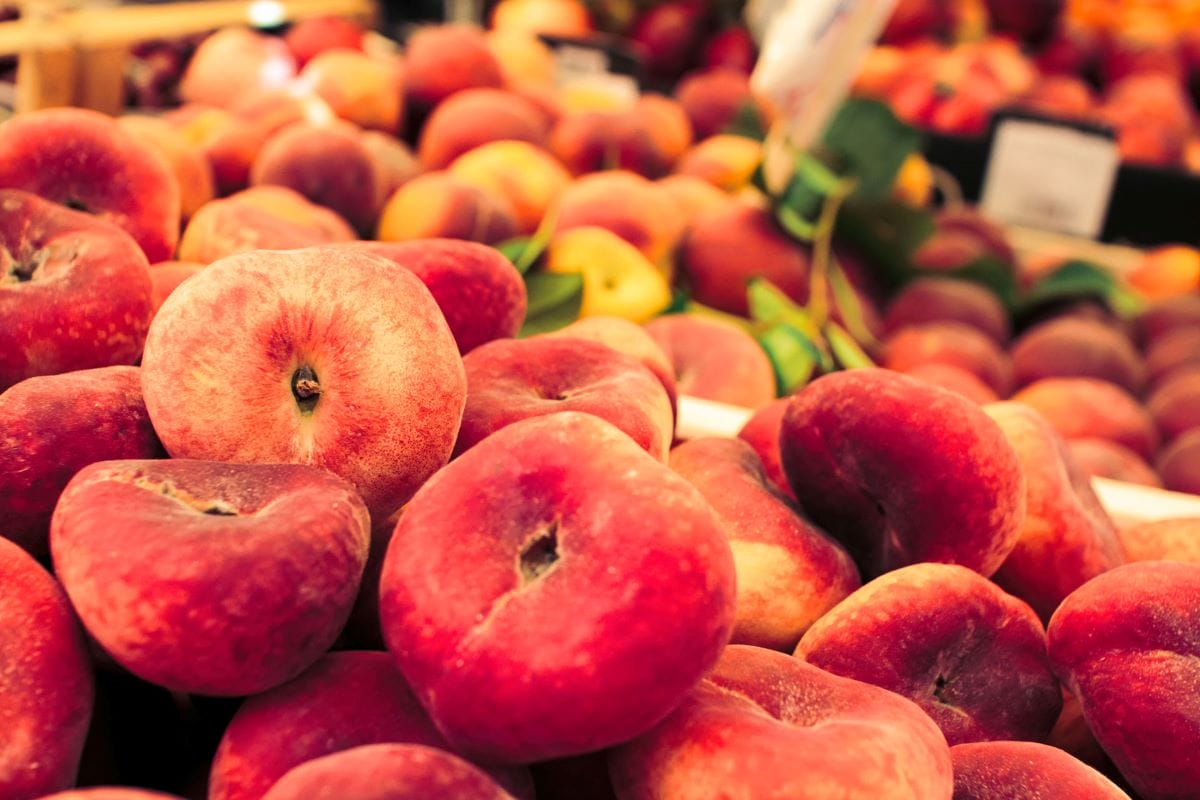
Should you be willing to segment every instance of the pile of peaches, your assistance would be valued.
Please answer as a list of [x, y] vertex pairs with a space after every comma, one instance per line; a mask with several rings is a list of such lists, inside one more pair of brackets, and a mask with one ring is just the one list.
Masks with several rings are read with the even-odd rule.
[[[946, 208], [912, 260], [926, 274], [897, 293], [881, 289], [868, 261], [836, 244], [846, 286], [824, 286], [823, 254], [788, 237], [753, 185], [760, 143], [725, 131], [751, 99], [745, 73], [725, 68], [687, 77], [675, 94], [621, 98], [586, 85], [555, 90], [552, 59], [525, 30], [441, 26], [414, 34], [403, 54], [362, 52], [351, 35], [329, 44], [230, 29], [201, 42], [180, 87], [187, 104], [165, 115], [112, 118], [75, 108], [30, 112], [0, 124], [0, 799], [5, 800], [514, 800], [778, 798], [928, 800], [1191, 798], [1200, 786], [1200, 521], [1184, 519], [1118, 529], [1091, 489], [1087, 471], [1143, 480], [1181, 487], [1200, 474], [1195, 414], [1200, 343], [1200, 254], [1181, 248], [1138, 268], [1134, 283], [1165, 298], [1129, 322], [1091, 300], [1038, 306], [1014, 340], [1008, 308], [956, 270], [986, 253], [1021, 271], [1001, 232], [967, 208]], [[778, 368], [754, 336], [745, 284], [757, 276], [796, 304], [831, 298], [879, 365], [826, 373], [780, 401]], [[738, 438], [676, 441], [677, 408], [684, 393], [742, 405], [757, 412]], [[893, 191], [916, 201], [909, 169]]]
[[904, 120], [941, 133], [972, 136], [984, 133], [995, 111], [1013, 107], [1056, 118], [1102, 125], [1114, 129], [1125, 162], [1200, 172], [1200, 130], [1197, 126], [1197, 90], [1200, 86], [1200, 20], [1194, 2], [1120, 0], [988, 0], [900, 0], [877, 50], [870, 55], [856, 86], [865, 95], [885, 99]]

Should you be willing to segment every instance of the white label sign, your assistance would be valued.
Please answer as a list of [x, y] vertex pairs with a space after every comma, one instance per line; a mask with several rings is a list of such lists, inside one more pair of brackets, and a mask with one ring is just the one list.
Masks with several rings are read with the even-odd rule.
[[844, 98], [862, 59], [882, 31], [897, 0], [792, 0], [771, 17], [758, 63], [751, 80], [755, 90], [770, 101], [787, 128], [788, 137], [798, 149], [807, 149], [823, 131], [834, 111]]
[[631, 108], [636, 104], [639, 94], [639, 85], [634, 77], [610, 71], [611, 62], [608, 54], [602, 49], [565, 44], [555, 49], [555, 85], [559, 92], [571, 90], [592, 92], [610, 98], [612, 105], [618, 108]]
[[1094, 238], [1101, 232], [1120, 162], [1117, 144], [1111, 137], [1055, 123], [1020, 119], [1008, 119], [997, 126], [982, 193], [981, 206], [984, 215], [1006, 223]]

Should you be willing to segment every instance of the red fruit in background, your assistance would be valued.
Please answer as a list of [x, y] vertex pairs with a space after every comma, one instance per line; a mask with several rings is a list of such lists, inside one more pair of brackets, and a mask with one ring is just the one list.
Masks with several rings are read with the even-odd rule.
[[133, 239], [112, 224], [17, 190], [0, 190], [0, 392], [28, 377], [96, 367], [134, 363], [141, 353], [151, 311], [151, 282], [146, 258]]
[[296, 61], [283, 40], [241, 27], [229, 27], [218, 31], [207, 38], [198, 46], [182, 78], [179, 89], [181, 98], [187, 102], [229, 107], [240, 99], [263, 89], [282, 88], [296, 75]]
[[1130, 8], [1121, 17], [1118, 24], [1103, 41], [1100, 56], [1101, 73], [1105, 83], [1110, 84], [1139, 73], [1159, 73], [1171, 78], [1181, 85], [1185, 82], [1188, 72], [1179, 32], [1164, 16], [1152, 12], [1139, 14], [1136, 9]]
[[179, 235], [180, 189], [164, 158], [142, 146], [111, 117], [87, 109], [57, 108], [21, 114], [0, 125], [0, 188], [22, 189], [57, 203], [101, 217], [130, 234], [151, 262], [172, 258]]
[[952, 17], [947, 0], [898, 0], [880, 37], [881, 42], [887, 44], [903, 44], [925, 37], [940, 37], [947, 33], [952, 23]]
[[358, 23], [337, 16], [323, 16], [300, 20], [293, 24], [283, 38], [301, 68], [316, 55], [327, 50], [340, 48], [358, 50], [362, 49], [364, 30]]
[[1037, 67], [1045, 75], [1059, 75], [1076, 76], [1089, 74], [1099, 57], [1102, 38], [1098, 30], [1075, 23], [1068, 17], [1062, 17], [1047, 41], [1042, 45], [1034, 56]]
[[1011, 34], [1023, 40], [1036, 42], [1042, 40], [1052, 32], [1063, 10], [1064, 0], [985, 0], [992, 27], [996, 30]]
[[1033, 89], [1018, 102], [1022, 108], [1054, 117], [1072, 119], [1085, 119], [1095, 113], [1098, 102], [1095, 94], [1087, 83], [1073, 75], [1050, 75], [1040, 79]]
[[0, 751], [0, 797], [28, 800], [74, 785], [92, 710], [94, 689], [90, 659], [71, 607], [58, 584], [35, 560], [14, 543], [0, 537], [0, 665], [0, 730], [4, 731]]
[[381, 617], [387, 646], [435, 724], [453, 746], [481, 758], [523, 763], [594, 751], [634, 737], [662, 720], [716, 661], [729, 638], [735, 607], [735, 575], [728, 542], [711, 508], [691, 485], [647, 454], [616, 427], [590, 414], [566, 412], [517, 422], [484, 439], [429, 480], [405, 508], [388, 550], [381, 579]]
[[405, 53], [405, 90], [407, 98], [420, 111], [428, 111], [452, 94], [465, 89], [484, 87], [501, 88], [504, 82], [500, 65], [489, 49], [483, 31], [471, 25], [454, 24], [421, 28], [410, 37]]
[[152, 428], [141, 395], [140, 369], [128, 366], [116, 366], [27, 379], [0, 394], [0, 473], [6, 477], [0, 484], [0, 536], [11, 539], [36, 556], [46, 555], [51, 515], [62, 490], [77, 471], [93, 462], [116, 459], [152, 459], [166, 456]]
[[685, 76], [676, 87], [675, 98], [684, 108], [692, 124], [696, 142], [726, 131], [743, 107], [754, 100], [747, 75], [736, 69], [721, 68], [694, 72]]
[[641, 58], [645, 76], [654, 82], [671, 82], [688, 68], [701, 44], [708, 13], [707, 4], [704, 0], [670, 0], [650, 7], [635, 20], [628, 36]]
[[982, 742], [957, 745], [951, 748], [955, 778], [955, 800], [1006, 800], [1017, 797], [1054, 797], [1060, 800], [1128, 800], [1128, 796], [1099, 772], [1058, 748], [1034, 742]]
[[753, 71], [758, 55], [756, 43], [747, 29], [740, 26], [731, 26], [713, 35], [705, 45], [701, 56], [700, 67], [704, 69], [726, 68], [740, 71], [748, 75]]
[[348, 483], [325, 471], [301, 465], [240, 465], [174, 459], [157, 461], [111, 461], [94, 464], [77, 473], [60, 498], [51, 524], [51, 546], [56, 572], [88, 631], [117, 662], [143, 679], [175, 691], [238, 697], [263, 691], [300, 674], [332, 644], [350, 613], [367, 555], [370, 522], [365, 506]]

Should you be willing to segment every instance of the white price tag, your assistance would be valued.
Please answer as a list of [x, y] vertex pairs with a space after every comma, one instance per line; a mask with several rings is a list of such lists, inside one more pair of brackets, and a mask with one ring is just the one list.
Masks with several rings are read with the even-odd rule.
[[640, 93], [639, 85], [633, 76], [615, 72], [609, 55], [604, 49], [567, 44], [562, 44], [555, 49], [555, 84], [558, 91], [583, 91], [609, 97], [615, 108], [632, 108], [636, 103]]
[[1120, 162], [1117, 144], [1110, 136], [1048, 121], [1006, 119], [998, 124], [990, 155], [980, 204], [984, 214], [1001, 222], [1095, 239], [1101, 232]]
[[762, 51], [751, 80], [753, 88], [770, 102], [786, 127], [787, 136], [793, 146], [805, 150], [817, 139], [846, 95], [862, 59], [882, 31], [897, 0], [791, 0], [772, 15], [769, 22], [758, 21], [766, 30]]

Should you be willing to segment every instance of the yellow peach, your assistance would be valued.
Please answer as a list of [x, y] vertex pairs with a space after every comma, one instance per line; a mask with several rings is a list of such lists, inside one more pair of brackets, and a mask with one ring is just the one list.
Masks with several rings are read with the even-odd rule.
[[664, 275], [635, 247], [605, 228], [584, 226], [559, 233], [553, 238], [547, 252], [545, 269], [553, 273], [580, 273], [583, 279], [583, 296], [581, 316], [614, 316], [640, 323], [647, 321], [667, 307], [671, 300], [671, 290]]

